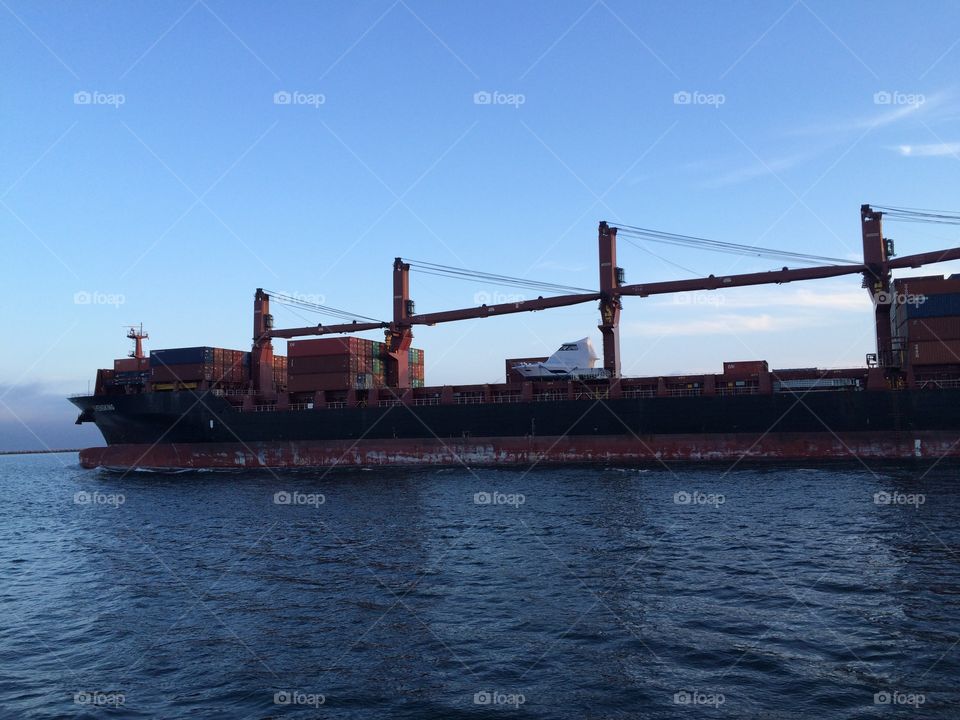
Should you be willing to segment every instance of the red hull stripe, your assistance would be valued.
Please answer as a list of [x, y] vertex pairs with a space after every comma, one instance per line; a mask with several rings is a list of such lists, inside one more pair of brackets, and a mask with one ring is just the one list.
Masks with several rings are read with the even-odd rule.
[[803, 433], [690, 435], [508, 438], [477, 438], [455, 441], [421, 440], [373, 440], [351, 441], [134, 445], [89, 448], [80, 452], [81, 465], [87, 468], [243, 468], [419, 466], [527, 466], [534, 463], [560, 464], [579, 463], [620, 463], [670, 461], [798, 460], [889, 459], [960, 457], [960, 434], [924, 431], [912, 433], [895, 432]]

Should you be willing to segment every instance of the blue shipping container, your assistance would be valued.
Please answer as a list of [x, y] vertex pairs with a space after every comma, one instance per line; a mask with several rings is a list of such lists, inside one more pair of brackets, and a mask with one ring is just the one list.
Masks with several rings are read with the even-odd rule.
[[150, 352], [150, 367], [162, 367], [166, 365], [201, 364], [213, 364], [213, 347], [191, 347], [189, 348], [180, 348], [156, 350]]
[[922, 318], [930, 318], [960, 316], [960, 293], [952, 293], [954, 294], [927, 295], [922, 302], [918, 302], [905, 305], [907, 319]]

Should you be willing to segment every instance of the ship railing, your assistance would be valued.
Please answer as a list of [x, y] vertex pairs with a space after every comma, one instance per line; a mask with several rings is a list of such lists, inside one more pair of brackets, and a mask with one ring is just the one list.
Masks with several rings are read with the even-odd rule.
[[759, 393], [759, 387], [735, 387], [733, 388], [716, 388], [717, 395], [723, 396], [744, 395], [755, 395]]
[[223, 389], [221, 394], [228, 396], [243, 396], [256, 394], [253, 390], [245, 389]]
[[623, 391], [623, 397], [628, 399], [637, 398], [647, 398], [656, 396], [656, 389], [629, 389]]
[[498, 395], [494, 395], [491, 399], [493, 403], [512, 403], [521, 402], [522, 398], [521, 394], [502, 394]]
[[257, 412], [273, 412], [277, 410], [277, 406], [275, 404], [271, 405], [256, 405], [252, 407], [252, 411]]
[[456, 404], [482, 404], [484, 399], [483, 396], [459, 396], [455, 398]]
[[918, 389], [936, 388], [940, 389], [955, 388], [960, 387], [960, 380], [956, 379], [933, 379], [929, 380], [918, 381], [917, 384]]
[[538, 393], [534, 395], [534, 400], [540, 402], [558, 401], [566, 399], [566, 393], [562, 392], [546, 392], [544, 393]]
[[313, 403], [295, 403], [289, 405], [289, 409], [298, 411], [305, 410], [309, 410], [313, 408]]
[[[378, 404], [380, 408], [381, 407], [394, 407], [403, 405], [403, 401], [398, 399], [389, 399], [387, 400], [380, 400]], [[420, 404], [419, 401], [415, 401], [415, 404]]]
[[581, 400], [585, 399], [596, 400], [604, 400], [609, 399], [609, 390], [598, 390], [594, 391], [583, 391], [576, 394], [574, 399]]
[[[430, 397], [428, 398], [415, 398], [412, 405], [419, 406], [440, 405], [440, 397]], [[393, 401], [387, 401], [392, 405], [397, 405], [402, 404], [402, 401], [397, 400]]]
[[326, 403], [326, 407], [330, 409], [341, 409], [347, 407], [347, 403], [343, 401], [334, 401]]
[[671, 389], [668, 389], [669, 396], [676, 397], [689, 397], [700, 396], [702, 393], [700, 388], [675, 388]]

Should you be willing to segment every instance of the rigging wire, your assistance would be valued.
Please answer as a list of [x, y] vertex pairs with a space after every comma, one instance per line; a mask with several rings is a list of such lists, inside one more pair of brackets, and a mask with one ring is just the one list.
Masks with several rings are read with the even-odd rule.
[[693, 270], [668, 259], [652, 251], [627, 237], [622, 237], [629, 244], [645, 253], [665, 263], [691, 274], [695, 277], [701, 277], [705, 274]]
[[627, 225], [618, 225], [618, 233], [641, 240], [677, 246], [717, 252], [817, 264], [842, 265], [850, 264], [849, 260], [817, 255], [713, 240], [693, 236], [683, 235]]
[[278, 304], [291, 308], [295, 308], [335, 318], [349, 322], [363, 321], [365, 322], [386, 323], [380, 319], [372, 318], [347, 311], [308, 301], [288, 295], [267, 290], [267, 294]]
[[568, 285], [539, 281], [531, 279], [514, 277], [460, 268], [404, 258], [403, 261], [409, 264], [412, 270], [419, 273], [444, 277], [526, 289], [552, 293], [566, 294], [577, 293], [596, 293], [596, 290]]
[[913, 208], [886, 206], [876, 205], [871, 208], [880, 211], [885, 219], [893, 221], [937, 224], [960, 225], [960, 213], [953, 211], [947, 211]]

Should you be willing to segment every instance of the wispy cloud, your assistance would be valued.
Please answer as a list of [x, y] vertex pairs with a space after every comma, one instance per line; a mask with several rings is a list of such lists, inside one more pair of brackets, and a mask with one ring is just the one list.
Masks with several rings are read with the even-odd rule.
[[773, 317], [769, 315], [724, 314], [713, 318], [705, 318], [676, 322], [649, 322], [629, 324], [623, 328], [624, 336], [633, 337], [688, 336], [743, 334], [752, 333], [764, 333], [795, 329], [799, 327], [808, 327], [814, 323], [814, 319]]
[[719, 188], [743, 183], [757, 178], [768, 177], [776, 173], [790, 169], [808, 160], [813, 154], [805, 153], [771, 160], [763, 163], [759, 162], [724, 173], [703, 183], [702, 186], [706, 188]]
[[896, 146], [892, 148], [902, 156], [907, 157], [928, 157], [957, 156], [960, 151], [960, 142], [941, 142], [943, 143], [923, 144], [907, 144]]
[[874, 99], [877, 108], [874, 112], [857, 117], [839, 119], [835, 121], [813, 124], [797, 128], [786, 134], [793, 135], [833, 134], [843, 132], [863, 131], [869, 129], [876, 129], [892, 125], [911, 118], [928, 115], [941, 108], [947, 98], [947, 92], [941, 92], [928, 95], [881, 91], [875, 94]]
[[[735, 310], [782, 308], [793, 308], [799, 310], [811, 309], [815, 310], [828, 309], [834, 312], [859, 312], [870, 309], [871, 303], [867, 292], [861, 289], [849, 289], [819, 290], [801, 289], [787, 290], [783, 289], [769, 290], [751, 288], [740, 290], [695, 292], [678, 294], [655, 302], [658, 306], [692, 307], [709, 309], [714, 308], [728, 312]], [[822, 315], [818, 313], [817, 318], [822, 319]]]

